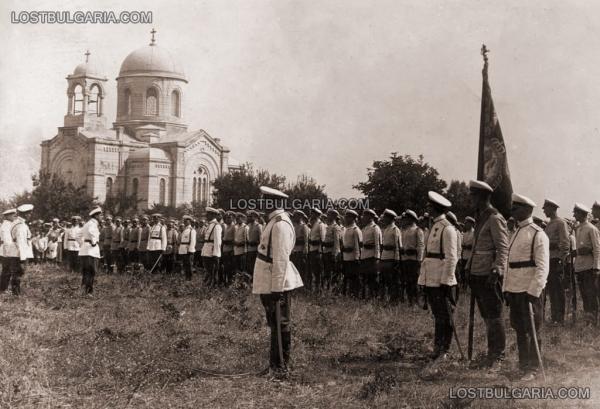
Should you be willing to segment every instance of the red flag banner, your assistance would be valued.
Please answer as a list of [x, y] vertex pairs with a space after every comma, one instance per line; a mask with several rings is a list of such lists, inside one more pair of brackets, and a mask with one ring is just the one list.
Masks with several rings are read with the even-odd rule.
[[488, 80], [488, 63], [487, 52], [485, 45], [481, 48], [484, 59], [483, 78], [479, 146], [478, 169], [477, 179], [487, 182], [494, 190], [491, 200], [492, 203], [507, 219], [510, 215], [510, 210], [512, 203], [512, 186], [508, 164], [506, 149], [503, 136], [494, 105]]

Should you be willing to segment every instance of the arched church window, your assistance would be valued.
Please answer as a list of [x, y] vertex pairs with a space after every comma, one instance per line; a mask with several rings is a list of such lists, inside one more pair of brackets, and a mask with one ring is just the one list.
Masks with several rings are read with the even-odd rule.
[[137, 178], [133, 178], [132, 183], [132, 195], [137, 196], [139, 187], [139, 182]]
[[91, 86], [90, 91], [88, 98], [88, 107], [87, 112], [90, 113], [94, 113], [97, 115], [101, 114], [100, 113], [100, 100], [99, 102], [100, 96], [100, 91], [99, 86], [95, 84]]
[[194, 176], [192, 183], [192, 200], [193, 202], [197, 201], [197, 187], [196, 182], [197, 184], [197, 180]]
[[180, 111], [180, 95], [179, 91], [175, 90], [174, 90], [171, 95], [171, 112], [172, 116], [179, 117], [181, 116]]
[[83, 113], [84, 103], [83, 87], [81, 85], [77, 85], [74, 89], [74, 114], [79, 114]]
[[149, 88], [146, 93], [146, 115], [151, 116], [157, 116], [158, 114], [158, 94], [156, 88]]
[[164, 206], [166, 205], [166, 182], [164, 178], [161, 178], [159, 184], [159, 203]]
[[106, 196], [108, 197], [112, 196], [113, 180], [110, 176], [106, 180]]
[[120, 113], [127, 115], [131, 115], [131, 108], [132, 110], [131, 101], [131, 91], [127, 88], [124, 93], [124, 104], [121, 110], [122, 112]]

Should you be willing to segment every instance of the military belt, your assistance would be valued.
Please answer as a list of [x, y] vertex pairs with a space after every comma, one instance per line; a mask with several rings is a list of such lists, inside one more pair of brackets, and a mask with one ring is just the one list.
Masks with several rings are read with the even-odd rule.
[[396, 249], [397, 248], [393, 245], [382, 245], [382, 249], [385, 251], [392, 251]]
[[342, 247], [342, 252], [346, 253], [350, 253], [354, 251], [354, 248], [352, 247]]
[[259, 242], [248, 242], [248, 244], [247, 242], [248, 246], [258, 246]]
[[402, 255], [415, 256], [417, 255], [417, 250], [415, 249], [405, 249], [401, 250], [401, 252]]
[[466, 250], [470, 250], [474, 247], [471, 245], [463, 245], [462, 248]]
[[536, 264], [534, 260], [526, 260], [528, 261], [509, 262], [509, 267], [512, 268], [516, 269], [521, 268], [536, 267]]
[[233, 241], [231, 240], [223, 240], [222, 244], [225, 245], [232, 245], [233, 243]]
[[305, 240], [303, 238], [301, 239], [296, 239], [296, 245], [301, 245], [305, 244]]
[[443, 253], [433, 253], [429, 252], [427, 253], [426, 254], [426, 258], [433, 258], [442, 260], [445, 259], [445, 254]]
[[366, 249], [373, 249], [375, 248], [375, 244], [363, 244], [363, 248]]
[[263, 253], [257, 253], [257, 258], [268, 263], [272, 264], [273, 262], [272, 258], [262, 254]]
[[321, 241], [319, 240], [310, 240], [309, 243], [311, 245], [317, 245], [321, 244]]
[[333, 242], [323, 242], [322, 246], [325, 248], [332, 248], [334, 244]]
[[86, 239], [86, 240], [83, 241], [90, 244], [93, 246], [93, 247], [97, 245], [98, 243], [93, 244], [91, 240]]

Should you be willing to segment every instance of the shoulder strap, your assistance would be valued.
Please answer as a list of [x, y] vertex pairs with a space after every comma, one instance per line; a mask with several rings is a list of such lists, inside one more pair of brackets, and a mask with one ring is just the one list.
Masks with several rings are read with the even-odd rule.
[[293, 225], [286, 220], [282, 219], [279, 219], [274, 222], [270, 232], [269, 233], [268, 245], [267, 250], [267, 257], [270, 258], [271, 258], [272, 241], [272, 235], [273, 229], [277, 223], [282, 222], [282, 221], [288, 223], [292, 228], [293, 230]]
[[530, 261], [535, 261], [534, 258], [534, 249], [535, 241], [536, 237], [539, 232], [540, 231], [536, 229], [536, 231], [533, 237], [531, 245]]

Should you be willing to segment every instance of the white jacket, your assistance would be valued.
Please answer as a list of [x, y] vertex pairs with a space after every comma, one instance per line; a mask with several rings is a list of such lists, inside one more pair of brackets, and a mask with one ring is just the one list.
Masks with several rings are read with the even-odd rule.
[[154, 251], [158, 250], [165, 251], [167, 244], [167, 238], [166, 227], [160, 223], [156, 223], [156, 224], [150, 227], [148, 244], [147, 249], [149, 251]]
[[446, 218], [445, 215], [440, 215], [435, 220], [426, 240], [425, 253], [425, 257], [422, 263], [420, 273], [417, 284], [429, 287], [438, 287], [441, 285], [447, 285], [451, 286], [457, 284], [455, 273], [456, 267], [458, 260], [458, 242], [457, 231]]
[[201, 255], [203, 257], [221, 257], [222, 235], [222, 226], [213, 218], [203, 230], [204, 237], [203, 238], [204, 244], [202, 248]]
[[89, 256], [97, 258], [100, 258], [100, 248], [99, 241], [100, 233], [97, 220], [92, 217], [83, 227], [80, 233], [83, 241], [80, 248], [79, 252], [79, 256]]
[[23, 219], [19, 217], [13, 223], [11, 229], [11, 236], [14, 243], [14, 247], [11, 246], [11, 250], [10, 254], [6, 254], [7, 257], [18, 257], [22, 261], [33, 258], [33, 251], [31, 241], [31, 233], [28, 226]]
[[179, 243], [178, 254], [186, 254], [195, 252], [196, 242], [196, 230], [191, 226], [185, 226], [179, 237], [180, 242]]
[[5, 246], [8, 250], [8, 248], [14, 245], [12, 241], [10, 230], [11, 230], [12, 222], [8, 220], [3, 220], [0, 226], [0, 256], [5, 256]]
[[289, 217], [284, 210], [280, 209], [270, 213], [268, 217], [269, 221], [263, 231], [258, 249], [258, 256], [254, 267], [253, 290], [253, 294], [269, 294], [273, 292], [278, 292], [289, 291], [304, 286], [298, 271], [294, 265], [289, 259], [295, 244], [295, 230]]

